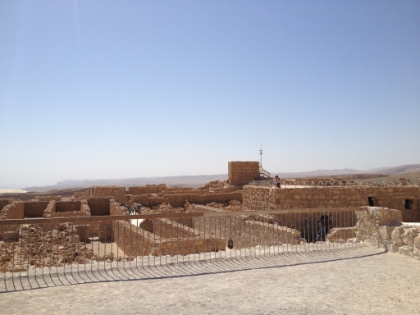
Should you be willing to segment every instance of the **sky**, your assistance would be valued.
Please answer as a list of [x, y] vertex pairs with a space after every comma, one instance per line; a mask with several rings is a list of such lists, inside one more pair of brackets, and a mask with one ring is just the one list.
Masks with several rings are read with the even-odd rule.
[[262, 143], [264, 168], [273, 173], [350, 168], [364, 170], [381, 167], [420, 163], [420, 1], [221, 1], [47, 1], [1, 0], [0, 5], [0, 189], [50, 185], [63, 180], [226, 174], [229, 161], [257, 161]]

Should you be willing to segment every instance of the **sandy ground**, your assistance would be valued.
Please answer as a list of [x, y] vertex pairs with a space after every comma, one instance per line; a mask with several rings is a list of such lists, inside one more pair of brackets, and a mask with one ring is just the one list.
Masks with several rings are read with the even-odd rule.
[[[235, 267], [233, 261], [224, 260], [222, 265], [216, 261], [200, 263], [168, 265], [163, 269], [156, 268], [149, 271], [150, 277], [139, 280], [114, 281], [73, 285], [55, 286], [43, 289], [14, 292], [0, 294], [0, 314], [7, 314], [165, 314], [359, 314], [420, 314], [420, 261], [402, 255], [362, 250], [366, 251], [342, 256], [334, 252], [307, 256], [298, 253], [289, 255], [235, 260]], [[198, 273], [191, 272], [194, 268], [202, 270]], [[234, 267], [226, 268], [229, 264]]]

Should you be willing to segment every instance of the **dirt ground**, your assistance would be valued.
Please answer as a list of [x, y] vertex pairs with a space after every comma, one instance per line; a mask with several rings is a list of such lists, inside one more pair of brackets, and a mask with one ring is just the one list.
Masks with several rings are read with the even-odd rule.
[[[377, 253], [358, 257], [336, 257], [336, 259], [314, 260], [300, 255], [249, 260], [240, 260], [245, 268], [227, 271], [217, 266], [207, 273], [161, 277], [138, 280], [114, 281], [60, 286], [0, 294], [0, 314], [7, 314], [156, 314], [344, 314], [420, 314], [420, 261], [399, 254]], [[279, 261], [288, 258], [288, 262], [279, 267], [270, 266], [270, 259]]]

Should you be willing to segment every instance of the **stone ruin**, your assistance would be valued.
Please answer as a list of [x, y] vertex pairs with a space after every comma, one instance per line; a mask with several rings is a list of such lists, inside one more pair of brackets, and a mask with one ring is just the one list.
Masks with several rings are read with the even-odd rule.
[[[0, 225], [0, 256], [0, 270], [11, 268], [11, 262], [29, 261], [29, 265], [51, 264], [56, 266], [74, 262], [82, 263], [102, 259], [110, 260], [121, 259], [131, 260], [137, 255], [160, 255], [191, 254], [201, 250], [214, 251], [225, 250], [227, 240], [231, 237], [236, 240], [236, 248], [245, 248], [257, 244], [268, 237], [268, 233], [276, 235], [274, 246], [282, 243], [297, 244], [303, 241], [310, 242], [315, 241], [302, 234], [303, 226], [311, 234], [310, 228], [316, 229], [316, 222], [321, 212], [302, 214], [304, 210], [338, 208], [340, 212], [332, 212], [328, 219], [333, 223], [326, 240], [330, 242], [343, 242], [355, 238], [361, 239], [375, 235], [381, 243], [391, 251], [418, 258], [420, 249], [419, 228], [402, 222], [420, 222], [420, 187], [302, 187], [277, 189], [273, 187], [246, 185], [259, 177], [259, 162], [229, 162], [229, 178], [228, 182], [214, 181], [200, 188], [168, 187], [164, 184], [124, 188], [115, 186], [91, 187], [84, 192], [75, 192], [73, 201], [55, 196], [41, 196], [34, 200], [22, 201], [0, 198], [0, 220], [34, 218], [61, 218], [124, 215], [128, 219], [117, 221], [103, 221], [82, 224], [64, 223], [57, 225], [21, 225], [18, 229]], [[221, 222], [219, 217], [209, 220], [205, 230], [202, 218], [164, 219], [144, 220], [136, 225], [132, 224], [126, 208], [120, 204], [130, 205], [141, 204], [146, 213], [244, 211], [302, 209], [300, 213], [285, 212], [277, 214], [255, 215], [249, 214], [238, 216], [227, 224], [222, 232], [216, 228]], [[110, 243], [124, 254], [117, 258], [113, 252], [99, 254], [94, 247], [85, 246], [93, 242]], [[10, 256], [12, 241], [19, 243], [15, 258]], [[369, 217], [365, 211], [353, 211], [357, 207], [368, 207]], [[275, 222], [287, 222], [283, 227]], [[35, 249], [41, 249], [41, 254], [35, 254]], [[15, 266], [23, 270], [29, 266]], [[270, 224], [270, 232], [265, 227]]]

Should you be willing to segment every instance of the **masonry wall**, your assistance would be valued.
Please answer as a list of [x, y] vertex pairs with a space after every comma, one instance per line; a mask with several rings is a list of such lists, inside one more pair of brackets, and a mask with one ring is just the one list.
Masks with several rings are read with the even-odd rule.
[[218, 193], [198, 194], [200, 193], [194, 194], [190, 193], [180, 194], [169, 194], [162, 197], [152, 197], [145, 195], [132, 196], [129, 203], [140, 203], [144, 206], [151, 207], [156, 206], [162, 203], [167, 203], [174, 207], [183, 207], [186, 201], [197, 204], [205, 204], [211, 202], [216, 202], [225, 203], [229, 201], [234, 200], [242, 201], [242, 191], [236, 191], [228, 193]]
[[149, 194], [157, 194], [167, 189], [167, 188], [166, 184], [162, 184], [158, 185], [153, 185], [139, 186], [129, 187], [128, 190], [128, 194], [134, 195]]
[[[298, 230], [283, 226], [254, 220], [251, 216], [214, 216], [216, 217], [200, 218], [195, 217], [191, 218], [191, 224], [193, 228], [205, 234], [207, 238], [212, 237], [212, 233], [215, 238], [227, 239], [232, 238], [235, 248], [246, 248], [259, 245], [266, 246], [280, 245], [284, 243], [293, 244], [299, 244], [301, 234]], [[223, 210], [206, 206], [196, 205], [192, 205], [192, 212], [226, 212]]]
[[[23, 219], [24, 217], [24, 202], [14, 202], [5, 206], [4, 206], [0, 213], [0, 220], [13, 219]], [[15, 228], [11, 226], [0, 226], [0, 237], [3, 238], [4, 232], [9, 231], [15, 231], [19, 230], [20, 226], [18, 224]]]
[[93, 186], [95, 187], [90, 187], [86, 192], [86, 198], [95, 197], [108, 197], [113, 199], [118, 202], [125, 203], [127, 202], [127, 197], [126, 192], [124, 187], [114, 186]]
[[9, 204], [12, 203], [13, 200], [11, 199], [0, 199], [0, 212], [3, 208], [4, 207]]
[[56, 212], [67, 212], [80, 211], [81, 209], [81, 201], [56, 201]]
[[59, 201], [61, 200], [61, 196], [60, 195], [56, 196], [37, 196], [34, 198], [40, 201], [48, 201], [48, 202], [52, 200]]
[[92, 197], [87, 199], [87, 202], [89, 206], [90, 210], [91, 216], [101, 216], [110, 215], [110, 202], [111, 198], [107, 197]]
[[30, 202], [25, 202], [24, 209], [24, 217], [27, 218], [42, 218], [47, 207], [49, 203], [49, 201], [28, 201]]
[[229, 184], [234, 185], [243, 185], [248, 183], [253, 180], [256, 180], [260, 178], [259, 169], [259, 162], [250, 161], [242, 162], [237, 161], [228, 162], [228, 172]]
[[175, 238], [180, 240], [188, 238], [192, 238], [199, 237], [200, 233], [192, 228], [167, 219], [145, 219], [140, 226], [141, 228], [162, 238], [167, 239]]
[[[289, 209], [310, 208], [349, 207], [369, 206], [368, 197], [374, 202], [374, 206], [386, 207], [402, 211], [403, 221], [420, 221], [419, 207], [420, 191], [420, 187], [394, 187], [390, 188], [384, 187], [355, 187], [351, 188], [337, 187], [305, 188], [292, 188], [280, 189], [246, 185], [248, 186], [244, 186], [243, 201], [244, 207], [248, 209], [255, 210]], [[414, 201], [410, 210], [405, 209], [405, 199], [409, 199]]]

